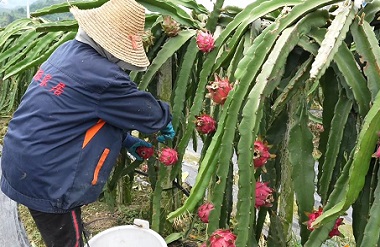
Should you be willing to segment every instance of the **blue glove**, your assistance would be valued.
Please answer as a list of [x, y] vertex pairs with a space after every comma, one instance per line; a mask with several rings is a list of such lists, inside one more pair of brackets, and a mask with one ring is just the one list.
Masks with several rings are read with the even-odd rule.
[[171, 122], [169, 122], [169, 123], [165, 128], [160, 131], [161, 133], [161, 135], [156, 138], [159, 142], [163, 143], [168, 140], [173, 140], [174, 136], [175, 136], [175, 132], [173, 126]]
[[152, 147], [152, 144], [147, 142], [143, 140], [132, 136], [128, 134], [124, 141], [123, 142], [124, 145], [127, 149], [130, 154], [136, 158], [136, 160], [141, 161], [144, 159], [138, 155], [136, 151], [137, 148], [142, 146], [147, 147]]

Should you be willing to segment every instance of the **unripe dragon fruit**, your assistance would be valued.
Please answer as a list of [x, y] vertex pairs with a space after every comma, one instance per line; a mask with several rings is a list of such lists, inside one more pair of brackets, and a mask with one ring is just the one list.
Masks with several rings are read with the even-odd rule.
[[270, 158], [274, 158], [277, 156], [269, 153], [269, 147], [267, 144], [260, 140], [256, 140], [254, 143], [254, 153], [253, 155], [254, 167], [257, 168], [264, 166]]
[[269, 187], [266, 185], [269, 183], [265, 182], [266, 183], [260, 182], [256, 182], [255, 201], [255, 206], [256, 208], [265, 207], [270, 207], [272, 206], [272, 202], [274, 201], [272, 193], [274, 191]]
[[151, 47], [153, 46], [155, 38], [151, 31], [152, 30], [146, 30], [142, 36], [142, 40], [145, 51], [146, 52], [148, 52], [150, 48]]
[[210, 115], [204, 114], [203, 115], [197, 116], [196, 117], [196, 128], [199, 132], [203, 134], [207, 134], [215, 132], [216, 128], [216, 122]]
[[[311, 231], [315, 230], [314, 229], [312, 226], [312, 223], [322, 214], [323, 208], [321, 207], [320, 206], [318, 210], [315, 210], [311, 213], [307, 214], [309, 219], [307, 222], [307, 229]], [[329, 232], [329, 237], [331, 238], [334, 236], [341, 236], [341, 232], [339, 231], [338, 227], [343, 224], [343, 218], [338, 218], [335, 222], [333, 229]]]
[[200, 219], [203, 223], [208, 223], [209, 221], [209, 217], [211, 210], [215, 209], [214, 208], [214, 205], [212, 203], [208, 202], [203, 204], [198, 208], [198, 215]]
[[174, 164], [178, 161], [178, 155], [177, 151], [171, 148], [167, 147], [164, 147], [159, 154], [159, 158], [158, 158], [160, 162], [164, 164], [166, 166], [170, 166]]
[[229, 82], [228, 77], [221, 78], [219, 75], [215, 74], [215, 81], [212, 81], [209, 86], [208, 84], [206, 87], [209, 93], [208, 93], [207, 97], [211, 98], [215, 104], [219, 104], [223, 105], [225, 102], [229, 93], [232, 89], [232, 85]]
[[205, 53], [207, 53], [213, 50], [215, 46], [214, 44], [215, 42], [213, 36], [208, 32], [198, 31], [197, 37], [196, 38], [196, 42], [199, 49], [201, 51]]
[[139, 146], [136, 150], [136, 152], [140, 157], [144, 159], [148, 159], [154, 155], [154, 151], [155, 151], [153, 146], [151, 147]]
[[162, 27], [164, 32], [170, 37], [172, 37], [177, 36], [180, 30], [181, 30], [180, 25], [177, 21], [176, 21], [170, 16], [165, 16], [164, 18], [163, 16], [163, 21], [161, 24]]
[[235, 243], [236, 237], [229, 229], [218, 229], [212, 233], [209, 240], [210, 244], [210, 247], [236, 247]]

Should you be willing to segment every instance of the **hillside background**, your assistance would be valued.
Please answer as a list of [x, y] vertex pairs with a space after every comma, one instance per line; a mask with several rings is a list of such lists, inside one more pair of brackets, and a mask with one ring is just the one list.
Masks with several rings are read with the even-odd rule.
[[[27, 1], [25, 0], [0, 0], [0, 27], [4, 27], [14, 21], [14, 20], [27, 17], [27, 9], [26, 5]], [[66, 2], [68, 0], [29, 0], [30, 12], [34, 12], [36, 10], [49, 6], [60, 3]], [[73, 19], [72, 15], [69, 13], [63, 13], [61, 14], [57, 14], [48, 16], [44, 16], [44, 18], [53, 21], [61, 20], [66, 19]]]

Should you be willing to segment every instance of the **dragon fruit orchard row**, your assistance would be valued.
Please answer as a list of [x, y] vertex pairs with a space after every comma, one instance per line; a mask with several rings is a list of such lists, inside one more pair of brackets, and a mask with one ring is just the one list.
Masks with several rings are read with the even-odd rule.
[[[214, 74], [215, 80], [210, 82], [206, 87], [208, 91], [207, 98], [210, 98], [215, 105], [223, 105], [225, 102], [229, 93], [234, 88], [227, 77], [222, 77], [216, 74]], [[200, 247], [236, 247], [235, 243], [236, 237], [230, 229], [216, 229], [210, 236], [207, 242], [202, 243]], [[269, 159], [273, 159], [277, 156], [270, 153], [269, 150], [271, 146], [260, 138], [254, 142], [253, 153], [253, 163], [255, 168], [261, 168], [263, 172], [266, 172], [265, 165]], [[271, 207], [274, 200], [272, 193], [275, 191], [268, 186], [268, 182], [256, 182], [255, 199], [255, 208], [266, 207]], [[210, 115], [204, 113], [196, 117], [195, 126], [198, 132], [206, 135], [214, 133], [217, 128], [217, 121]], [[197, 31], [196, 43], [199, 50], [204, 53], [210, 53], [215, 47], [215, 41], [213, 35], [206, 31]], [[162, 25], [163, 29], [166, 34], [171, 37], [176, 36], [181, 29], [179, 24], [170, 17], [165, 17]], [[198, 208], [198, 218], [204, 223], [208, 223], [210, 212], [214, 209], [214, 205], [210, 202], [206, 202]], [[319, 209], [307, 214], [309, 219], [306, 223], [308, 230], [313, 231], [312, 223], [322, 214], [323, 208], [319, 206]], [[329, 237], [340, 236], [341, 234], [337, 227], [343, 224], [343, 218], [338, 218], [333, 228], [329, 233]], [[380, 157], [380, 146], [374, 156], [375, 157]]]

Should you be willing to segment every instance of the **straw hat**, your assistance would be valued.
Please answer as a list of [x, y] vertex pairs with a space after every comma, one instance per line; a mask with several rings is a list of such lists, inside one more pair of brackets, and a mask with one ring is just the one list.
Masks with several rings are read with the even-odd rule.
[[123, 61], [139, 67], [146, 67], [149, 65], [149, 61], [144, 50], [142, 40], [142, 36], [144, 32], [145, 16], [145, 11], [144, 7], [133, 0], [110, 0], [99, 7], [94, 9], [80, 10], [74, 5], [70, 10], [78, 22], [79, 26], [96, 42], [102, 47], [114, 56]]

